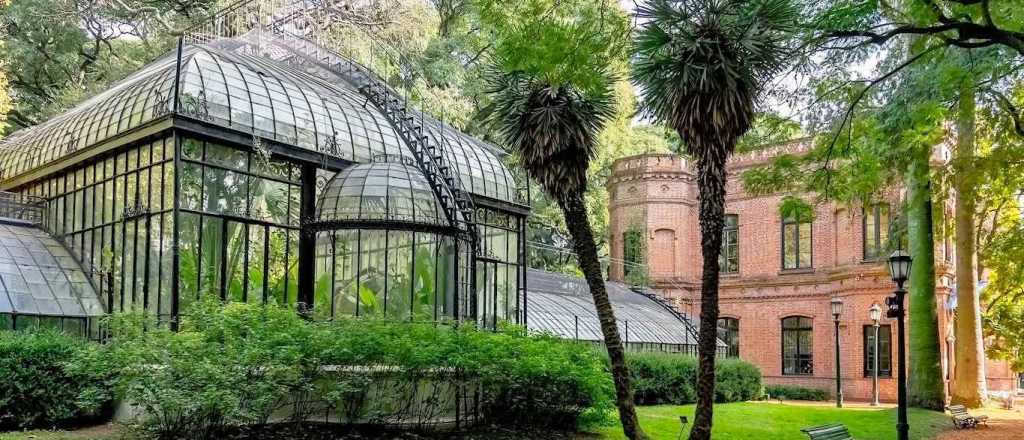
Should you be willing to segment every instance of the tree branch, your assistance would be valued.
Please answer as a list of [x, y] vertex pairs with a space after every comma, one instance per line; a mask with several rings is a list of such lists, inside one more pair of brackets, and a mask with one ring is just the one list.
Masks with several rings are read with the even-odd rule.
[[987, 88], [985, 92], [994, 97], [997, 102], [1010, 117], [1014, 125], [1014, 128], [1018, 136], [1024, 137], [1024, 123], [1018, 110], [1011, 100], [1001, 92], [991, 88]]
[[910, 58], [883, 75], [871, 81], [862, 89], [857, 94], [845, 112], [839, 127], [835, 130], [826, 154], [825, 162], [823, 168], [826, 172], [826, 178], [824, 194], [827, 199], [831, 181], [830, 163], [836, 143], [847, 124], [851, 121], [852, 115], [856, 107], [866, 95], [868, 91], [877, 85], [888, 80], [904, 69], [936, 49], [943, 47], [945, 45], [933, 45], [920, 53]]

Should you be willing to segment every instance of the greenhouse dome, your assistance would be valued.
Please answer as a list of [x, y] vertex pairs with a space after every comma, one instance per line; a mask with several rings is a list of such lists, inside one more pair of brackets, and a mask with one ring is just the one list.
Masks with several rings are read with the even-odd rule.
[[322, 191], [316, 209], [316, 223], [323, 229], [327, 229], [364, 224], [378, 224], [384, 222], [442, 228], [450, 226], [429, 184], [423, 174], [406, 156], [377, 156], [374, 162], [352, 166], [341, 171], [331, 178]]

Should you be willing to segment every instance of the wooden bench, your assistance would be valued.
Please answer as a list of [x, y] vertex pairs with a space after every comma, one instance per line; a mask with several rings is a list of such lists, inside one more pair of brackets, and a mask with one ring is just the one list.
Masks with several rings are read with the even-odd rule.
[[950, 412], [954, 426], [958, 429], [973, 428], [980, 424], [983, 424], [987, 425], [988, 416], [984, 415], [975, 416], [971, 415], [963, 405], [951, 405], [946, 408]]
[[808, 437], [811, 440], [853, 440], [853, 438], [846, 427], [841, 424], [828, 424], [830, 425], [825, 425], [801, 429]]

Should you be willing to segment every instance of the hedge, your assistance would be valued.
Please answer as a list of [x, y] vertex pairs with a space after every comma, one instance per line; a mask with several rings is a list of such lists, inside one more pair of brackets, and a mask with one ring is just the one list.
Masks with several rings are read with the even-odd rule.
[[[158, 438], [178, 438], [183, 432], [198, 438], [215, 438], [236, 425], [265, 423], [285, 405], [302, 418], [302, 411], [315, 411], [315, 405], [307, 407], [284, 402], [297, 395], [321, 395], [345, 415], [357, 415], [385, 423], [395, 418], [361, 406], [371, 393], [372, 376], [384, 370], [389, 386], [402, 386], [387, 395], [396, 396], [426, 392], [419, 381], [442, 372], [460, 383], [478, 386], [481, 391], [480, 411], [486, 423], [572, 430], [606, 422], [614, 408], [614, 391], [605, 363], [590, 347], [551, 337], [527, 335], [521, 328], [507, 328], [497, 332], [476, 329], [472, 324], [459, 326], [366, 319], [341, 319], [330, 323], [310, 322], [288, 308], [234, 303], [224, 306], [205, 302], [192, 307], [177, 333], [147, 325], [141, 315], [115, 315], [109, 347], [110, 364], [119, 366], [115, 373], [117, 393], [150, 414], [143, 426]], [[444, 412], [443, 404], [428, 397], [427, 402]], [[326, 369], [334, 372], [324, 381]]]
[[111, 396], [108, 384], [109, 377], [99, 346], [86, 340], [61, 334], [51, 330], [32, 330], [28, 331], [0, 331], [0, 431], [9, 429], [50, 428], [77, 424], [105, 414], [110, 407]]
[[826, 390], [790, 385], [770, 385], [765, 387], [765, 394], [772, 399], [798, 400], [817, 401], [824, 401], [829, 399], [829, 394]]
[[[667, 353], [629, 353], [627, 357], [634, 389], [636, 403], [643, 405], [668, 404], [687, 404], [696, 402], [697, 358], [690, 356]], [[716, 364], [716, 402], [732, 402], [752, 400], [759, 398], [761, 393], [761, 371], [750, 363], [737, 359], [720, 359]]]

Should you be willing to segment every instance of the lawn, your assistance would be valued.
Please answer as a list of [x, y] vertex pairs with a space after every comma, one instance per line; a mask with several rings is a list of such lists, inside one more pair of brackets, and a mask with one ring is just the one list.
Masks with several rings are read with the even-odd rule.
[[[866, 440], [888, 440], [896, 438], [895, 429], [896, 409], [876, 409], [870, 408], [840, 409], [832, 407], [807, 405], [796, 403], [732, 403], [715, 405], [713, 436], [714, 440], [798, 440], [807, 438], [800, 432], [800, 428], [831, 423], [843, 423], [849, 428], [854, 438]], [[654, 440], [675, 440], [680, 430], [679, 416], [686, 415], [692, 424], [694, 405], [676, 406], [665, 406], [638, 407], [641, 424], [646, 433]], [[947, 416], [937, 412], [915, 409], [910, 409], [911, 440], [931, 440], [939, 433], [951, 427]], [[622, 439], [621, 427], [617, 426], [601, 429], [599, 433], [601, 439]]]

